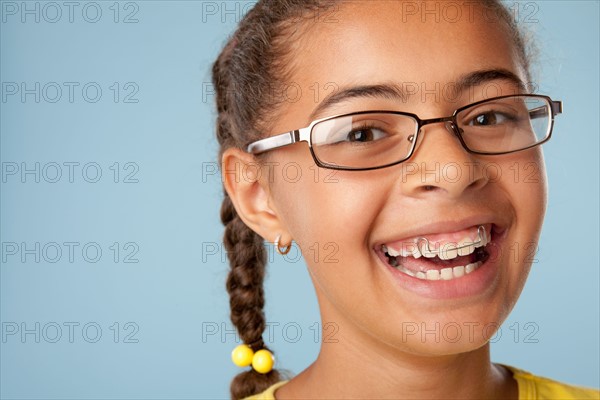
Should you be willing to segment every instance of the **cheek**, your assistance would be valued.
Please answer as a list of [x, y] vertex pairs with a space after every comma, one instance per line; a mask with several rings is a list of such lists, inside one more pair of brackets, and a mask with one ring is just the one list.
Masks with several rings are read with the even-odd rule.
[[302, 178], [294, 182], [283, 182], [277, 193], [282, 195], [282, 213], [288, 230], [300, 248], [304, 250], [306, 261], [310, 264], [311, 260], [321, 261], [322, 256], [316, 258], [316, 249], [334, 248], [339, 249], [336, 259], [351, 257], [359, 251], [364, 251], [370, 229], [388, 196], [384, 188], [356, 177], [356, 173], [323, 169], [304, 164]]
[[500, 255], [506, 268], [506, 283], [503, 298], [505, 310], [511, 310], [518, 298], [524, 286], [531, 268], [536, 259], [536, 254], [547, 202], [547, 181], [544, 161], [541, 151], [536, 149], [521, 153], [516, 153], [513, 157], [504, 159], [495, 169], [501, 173], [490, 184], [502, 189], [505, 200], [511, 203], [514, 214], [514, 220], [509, 232], [508, 239], [504, 246]]
[[508, 193], [511, 200], [517, 216], [517, 222], [521, 228], [527, 235], [531, 235], [535, 241], [537, 241], [547, 206], [547, 180], [544, 160], [540, 149], [536, 148], [524, 153], [518, 158], [503, 163], [501, 170], [502, 174], [501, 182], [503, 186]]
[[336, 309], [356, 312], [360, 307], [360, 296], [348, 296], [348, 293], [354, 293], [362, 288], [373, 286], [378, 277], [368, 247], [371, 230], [389, 195], [386, 185], [375, 183], [380, 181], [374, 173], [365, 172], [357, 173], [316, 168], [310, 163], [302, 163], [302, 178], [295, 182], [279, 181], [274, 196], [280, 198], [278, 209], [291, 236], [301, 250], [318, 294], [327, 298], [326, 304], [335, 304]]

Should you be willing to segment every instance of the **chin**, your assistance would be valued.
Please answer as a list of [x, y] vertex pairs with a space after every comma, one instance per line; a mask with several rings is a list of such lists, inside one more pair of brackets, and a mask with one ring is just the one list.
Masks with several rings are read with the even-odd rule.
[[498, 323], [480, 323], [472, 321], [461, 323], [455, 322], [422, 324], [406, 325], [402, 337], [395, 340], [395, 347], [415, 355], [424, 356], [446, 356], [459, 354], [474, 351], [488, 344], [491, 338], [493, 338], [499, 327]]

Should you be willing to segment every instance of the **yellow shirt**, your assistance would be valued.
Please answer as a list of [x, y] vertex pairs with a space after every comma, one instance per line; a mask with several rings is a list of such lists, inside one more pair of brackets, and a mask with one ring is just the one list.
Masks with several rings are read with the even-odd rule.
[[[550, 379], [533, 375], [530, 373], [516, 368], [504, 365], [508, 369], [513, 373], [513, 377], [517, 381], [518, 385], [519, 400], [600, 400], [600, 391], [593, 389], [564, 384]], [[263, 392], [249, 397], [244, 400], [276, 400], [274, 394], [277, 389], [287, 383], [287, 381], [283, 381], [273, 385]]]
[[546, 378], [533, 375], [530, 373], [516, 368], [504, 365], [507, 368], [512, 372], [514, 378], [518, 384], [519, 400], [600, 400], [600, 390], [588, 388], [570, 385], [562, 383]]

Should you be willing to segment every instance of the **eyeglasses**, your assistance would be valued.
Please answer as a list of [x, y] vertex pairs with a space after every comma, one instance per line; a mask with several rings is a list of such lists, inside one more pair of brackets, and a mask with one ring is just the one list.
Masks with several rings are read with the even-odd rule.
[[547, 96], [533, 94], [501, 96], [487, 99], [457, 109], [451, 116], [422, 120], [416, 114], [393, 111], [363, 111], [329, 117], [313, 121], [309, 126], [256, 141], [247, 145], [247, 152], [255, 155], [303, 141], [307, 142], [315, 162], [319, 167], [340, 170], [369, 170], [388, 167], [408, 160], [413, 154], [418, 142], [422, 127], [428, 124], [445, 122], [447, 127], [457, 136], [464, 149], [473, 154], [494, 155], [513, 153], [539, 145], [549, 140], [554, 123], [554, 117], [562, 112], [562, 102], [553, 100]]

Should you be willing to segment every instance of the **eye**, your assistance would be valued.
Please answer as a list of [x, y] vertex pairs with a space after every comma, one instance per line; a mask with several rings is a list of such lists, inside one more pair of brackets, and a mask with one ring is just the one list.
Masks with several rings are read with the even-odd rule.
[[487, 111], [477, 115], [469, 121], [468, 126], [491, 126], [506, 123], [515, 120], [512, 117], [503, 113], [495, 111]]
[[384, 132], [379, 129], [372, 127], [365, 126], [354, 130], [350, 131], [347, 136], [347, 141], [352, 142], [369, 142], [377, 140], [382, 138], [386, 136]]

